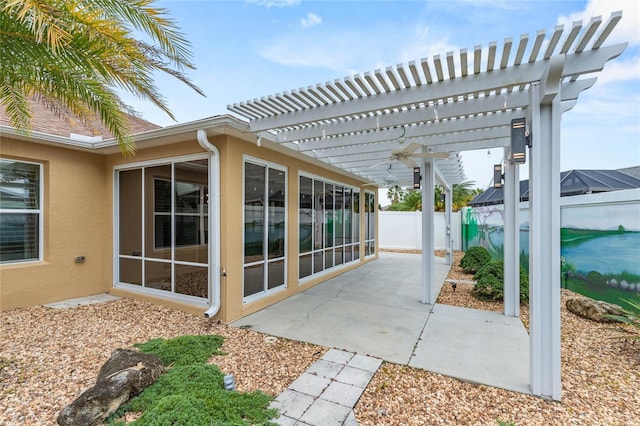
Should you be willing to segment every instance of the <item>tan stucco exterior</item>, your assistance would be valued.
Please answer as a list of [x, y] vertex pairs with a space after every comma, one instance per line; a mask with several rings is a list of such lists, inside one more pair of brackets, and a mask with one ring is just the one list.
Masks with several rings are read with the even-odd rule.
[[[3, 138], [1, 156], [43, 163], [45, 191], [44, 204], [45, 241], [44, 248], [44, 261], [0, 265], [0, 309], [6, 310], [106, 292], [116, 295], [141, 299], [200, 315], [206, 310], [206, 306], [189, 304], [158, 296], [114, 287], [114, 253], [113, 244], [114, 222], [114, 169], [120, 165], [207, 152], [198, 143], [194, 131], [172, 136], [171, 142], [141, 144], [135, 157], [128, 159], [118, 153], [84, 152], [79, 150]], [[364, 206], [364, 192], [373, 188], [358, 180], [284, 154], [231, 135], [219, 134], [208, 139], [220, 152], [220, 267], [226, 274], [221, 280], [221, 308], [216, 318], [229, 322], [282, 300], [329, 278], [365, 263], [362, 251], [360, 261], [330, 270], [299, 285], [298, 279], [298, 192], [299, 172], [361, 189], [360, 205]], [[243, 303], [242, 285], [243, 269], [243, 163], [245, 156], [287, 167], [287, 247], [286, 288], [250, 303]], [[85, 256], [85, 263], [74, 264], [75, 256]], [[365, 236], [362, 219], [360, 235]]]
[[[109, 179], [104, 156], [96, 154], [15, 140], [2, 136], [0, 155], [5, 158], [43, 163], [44, 197], [44, 244], [42, 261], [0, 265], [0, 309], [6, 310], [108, 291], [106, 284], [111, 266], [110, 201], [104, 194], [105, 182]], [[85, 256], [85, 263], [74, 263], [75, 256]]]

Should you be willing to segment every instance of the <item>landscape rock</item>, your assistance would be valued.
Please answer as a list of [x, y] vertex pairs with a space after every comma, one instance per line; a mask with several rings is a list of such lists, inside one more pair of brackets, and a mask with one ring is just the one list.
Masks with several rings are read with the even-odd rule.
[[78, 398], [61, 411], [57, 419], [57, 423], [62, 426], [69, 426], [76, 425], [91, 426], [100, 424], [103, 420], [114, 412], [124, 403], [141, 392], [148, 386], [155, 382], [165, 370], [164, 365], [157, 356], [126, 349], [115, 349], [110, 358], [101, 368], [95, 385], [81, 394]]
[[624, 315], [624, 311], [620, 306], [606, 302], [585, 298], [575, 298], [566, 300], [566, 309], [577, 315], [597, 322], [606, 323], [616, 322], [617, 320], [605, 317], [605, 315]]

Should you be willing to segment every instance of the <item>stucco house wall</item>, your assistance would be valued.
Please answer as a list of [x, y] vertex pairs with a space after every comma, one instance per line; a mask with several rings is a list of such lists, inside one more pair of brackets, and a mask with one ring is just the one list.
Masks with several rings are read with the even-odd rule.
[[[0, 310], [6, 310], [27, 306], [31, 306], [78, 296], [96, 294], [107, 290], [109, 257], [111, 236], [108, 225], [110, 221], [109, 200], [104, 195], [104, 184], [108, 177], [104, 156], [81, 151], [24, 142], [3, 135], [0, 154], [4, 158], [36, 162], [43, 164], [44, 204], [43, 260], [38, 262], [0, 264]], [[74, 263], [76, 256], [85, 256], [85, 263]]]
[[[121, 287], [116, 284], [114, 262], [119, 250], [113, 246], [118, 213], [115, 201], [117, 168], [147, 161], [207, 153], [199, 144], [192, 126], [187, 125], [174, 131], [161, 129], [140, 141], [136, 155], [130, 159], [122, 156], [114, 144], [82, 148], [49, 143], [33, 138], [3, 136], [0, 157], [42, 163], [44, 188], [44, 257], [43, 261], [0, 264], [0, 310], [7, 310], [107, 292], [115, 295], [140, 299], [201, 315], [208, 308], [201, 303], [195, 304]], [[376, 191], [365, 182], [303, 159], [256, 144], [249, 136], [245, 138], [221, 132], [210, 132], [209, 140], [220, 152], [220, 267], [224, 274], [220, 281], [221, 308], [215, 318], [229, 322], [263, 308], [376, 258], [377, 254], [365, 258], [361, 245], [360, 260], [331, 269], [298, 283], [298, 189], [300, 173], [360, 189], [360, 206], [364, 206], [364, 191]], [[243, 165], [246, 158], [264, 161], [286, 168], [287, 197], [286, 254], [286, 286], [280, 290], [248, 302], [243, 300], [243, 212]], [[360, 241], [364, 240], [364, 214], [360, 214]], [[74, 263], [76, 256], [84, 256], [84, 263]], [[130, 229], [135, 230], [135, 225], [126, 224]]]

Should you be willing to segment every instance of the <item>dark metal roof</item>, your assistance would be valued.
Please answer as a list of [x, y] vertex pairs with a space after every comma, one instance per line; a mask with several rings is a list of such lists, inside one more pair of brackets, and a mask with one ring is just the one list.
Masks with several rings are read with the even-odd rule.
[[[569, 170], [561, 173], [561, 197], [567, 196], [640, 188], [640, 179], [617, 170]], [[502, 188], [498, 188], [490, 187], [485, 191], [472, 199], [468, 205], [473, 207], [480, 206], [503, 204], [504, 200], [503, 192]], [[529, 198], [529, 180], [524, 180], [520, 182], [520, 201], [527, 201]]]
[[636, 178], [640, 179], [640, 166], [633, 166], [635, 167], [630, 167], [618, 169], [621, 172]]

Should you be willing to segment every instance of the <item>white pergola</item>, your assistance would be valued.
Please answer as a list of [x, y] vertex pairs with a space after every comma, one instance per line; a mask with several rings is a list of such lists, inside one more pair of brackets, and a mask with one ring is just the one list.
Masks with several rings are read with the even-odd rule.
[[[530, 384], [533, 395], [561, 400], [560, 315], [560, 116], [576, 104], [579, 94], [593, 85], [606, 62], [620, 55], [628, 44], [603, 45], [623, 14], [616, 12], [605, 22], [598, 16], [585, 25], [577, 21], [567, 30], [558, 25], [548, 37], [545, 31], [538, 31], [533, 38], [524, 33], [517, 42], [507, 37], [499, 50], [496, 42], [475, 46], [471, 52], [465, 49], [390, 67], [231, 105], [227, 109], [249, 119], [249, 128], [259, 139], [264, 138], [357, 175], [378, 186], [400, 185], [407, 186], [413, 184], [413, 165], [421, 167], [423, 199], [422, 303], [434, 303], [437, 296], [434, 281], [434, 236], [433, 203], [436, 178], [446, 190], [446, 212], [451, 216], [451, 186], [465, 180], [459, 151], [504, 147], [506, 159], [510, 158], [511, 120], [525, 118], [530, 140], [529, 157], [530, 201], [529, 233], [530, 275]], [[517, 220], [519, 180], [518, 166], [506, 161], [504, 174], [505, 212], [505, 315], [519, 316], [519, 225]]]

